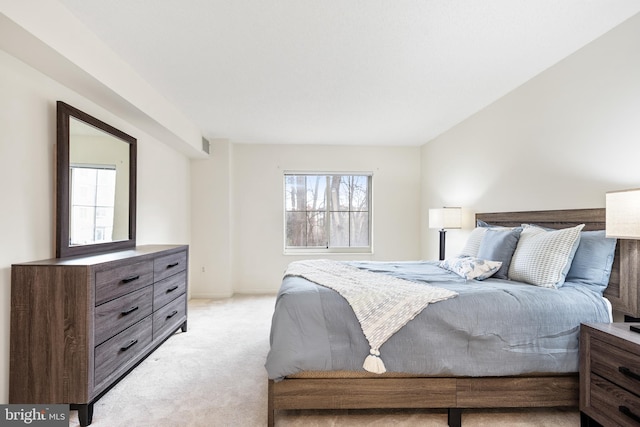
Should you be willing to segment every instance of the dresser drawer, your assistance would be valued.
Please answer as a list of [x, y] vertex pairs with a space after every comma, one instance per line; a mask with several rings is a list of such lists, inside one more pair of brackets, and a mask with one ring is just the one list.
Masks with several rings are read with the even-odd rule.
[[123, 365], [137, 356], [152, 342], [152, 316], [149, 316], [95, 348], [95, 384], [97, 386]]
[[156, 282], [178, 273], [178, 272], [186, 270], [187, 262], [187, 251], [182, 251], [176, 253], [160, 257], [155, 259], [153, 268], [154, 270], [154, 279]]
[[591, 371], [626, 389], [635, 394], [640, 396], [640, 359], [637, 355], [625, 350], [604, 342], [595, 338], [591, 338]]
[[120, 296], [144, 287], [153, 283], [153, 261], [152, 260], [101, 270], [96, 272], [95, 283], [96, 296], [95, 300], [97, 305], [116, 298]]
[[103, 342], [144, 318], [152, 313], [153, 289], [152, 285], [144, 288], [98, 306], [95, 313], [95, 344], [97, 345]]
[[605, 418], [609, 419], [617, 425], [622, 426], [637, 427], [640, 423], [640, 397], [633, 394], [597, 375], [591, 373], [591, 385], [590, 394], [591, 408], [597, 413], [606, 414]]
[[153, 313], [153, 336], [154, 340], [159, 338], [164, 333], [168, 330], [177, 328], [182, 323], [183, 323], [186, 317], [186, 295], [184, 294], [178, 298]]
[[183, 271], [154, 284], [154, 294], [153, 298], [154, 310], [157, 310], [180, 295], [185, 293], [186, 289], [186, 270]]

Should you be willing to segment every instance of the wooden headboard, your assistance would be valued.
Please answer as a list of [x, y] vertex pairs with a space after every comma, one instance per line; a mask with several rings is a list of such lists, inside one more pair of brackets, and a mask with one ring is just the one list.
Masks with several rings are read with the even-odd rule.
[[[614, 311], [636, 318], [640, 317], [640, 293], [638, 289], [640, 285], [640, 241], [634, 240], [618, 239], [611, 277], [604, 295], [612, 304]], [[581, 224], [585, 224], [584, 230], [601, 230], [605, 228], [605, 208], [596, 208], [594, 209], [582, 209], [514, 212], [490, 213], [476, 213], [476, 219], [484, 221], [490, 224], [509, 227], [518, 226], [524, 223], [538, 224], [545, 227], [557, 229], [570, 227]]]

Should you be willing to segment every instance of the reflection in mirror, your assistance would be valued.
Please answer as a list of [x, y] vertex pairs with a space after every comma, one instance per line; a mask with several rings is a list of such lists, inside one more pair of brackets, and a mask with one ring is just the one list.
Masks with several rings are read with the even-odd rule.
[[136, 179], [136, 139], [89, 115], [58, 100], [57, 107], [57, 184], [56, 199], [57, 205], [56, 254], [58, 258], [76, 255], [83, 255], [135, 247]]
[[128, 219], [129, 202], [128, 198], [129, 178], [129, 144], [71, 117], [69, 126], [70, 199], [69, 244], [73, 246], [127, 240], [129, 228]]

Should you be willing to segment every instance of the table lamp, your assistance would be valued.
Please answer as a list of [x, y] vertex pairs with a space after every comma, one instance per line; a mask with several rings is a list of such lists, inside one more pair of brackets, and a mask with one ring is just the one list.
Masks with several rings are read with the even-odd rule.
[[[606, 237], [625, 239], [640, 240], [640, 189], [631, 189], [627, 190], [606, 192], [606, 206], [605, 221]], [[631, 325], [630, 330], [640, 333], [640, 327]]]
[[447, 229], [460, 229], [462, 220], [461, 211], [461, 207], [445, 207], [439, 208], [429, 209], [429, 228], [434, 228], [439, 229], [440, 236], [439, 251], [439, 259], [444, 261], [445, 255], [445, 237]]

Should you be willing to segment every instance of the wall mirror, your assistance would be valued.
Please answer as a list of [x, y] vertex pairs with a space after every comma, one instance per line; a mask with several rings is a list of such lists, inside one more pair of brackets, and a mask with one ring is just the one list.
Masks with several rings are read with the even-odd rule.
[[61, 258], [130, 248], [135, 246], [136, 210], [136, 139], [125, 133], [59, 100], [57, 106], [56, 221], [56, 257]]

